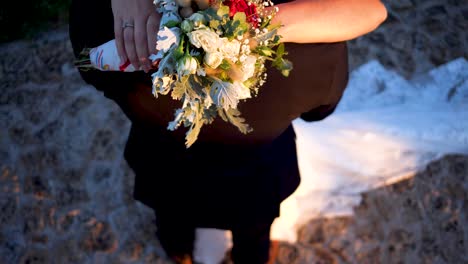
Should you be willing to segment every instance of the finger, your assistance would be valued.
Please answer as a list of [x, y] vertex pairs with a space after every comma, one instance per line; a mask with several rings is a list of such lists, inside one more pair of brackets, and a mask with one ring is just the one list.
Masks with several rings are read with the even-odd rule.
[[117, 51], [121, 61], [120, 64], [124, 64], [127, 60], [127, 55], [125, 51], [124, 44], [123, 33], [122, 24], [122, 20], [119, 18], [114, 20], [114, 26], [115, 40]]
[[148, 18], [147, 25], [147, 32], [148, 50], [149, 54], [156, 54], [156, 47], [157, 33], [159, 29], [160, 20], [158, 15], [152, 15]]
[[135, 36], [135, 45], [138, 58], [139, 61], [145, 71], [149, 71], [150, 67], [149, 65], [149, 61], [148, 56], [149, 58], [148, 48], [147, 37], [146, 24], [146, 20], [138, 19], [140, 20], [135, 21], [134, 38]]
[[134, 38], [134, 27], [126, 27], [123, 29], [124, 41], [124, 45], [127, 56], [133, 66], [136, 70], [139, 70], [140, 66], [136, 50]]

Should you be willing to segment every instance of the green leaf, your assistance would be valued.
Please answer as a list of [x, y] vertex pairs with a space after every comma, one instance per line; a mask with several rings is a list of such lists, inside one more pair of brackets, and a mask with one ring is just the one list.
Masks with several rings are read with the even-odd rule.
[[283, 57], [281, 56], [285, 55], [285, 48], [284, 43], [280, 43], [282, 44], [279, 44], [277, 49], [276, 52], [278, 57]]
[[205, 108], [203, 112], [203, 120], [205, 124], [211, 124], [214, 120], [217, 115], [217, 108], [215, 105], [211, 105], [208, 109]]
[[211, 96], [214, 103], [219, 107], [226, 109], [232, 108], [236, 108], [238, 103], [238, 95], [236, 89], [232, 83], [227, 82], [219, 80], [215, 80], [213, 84], [210, 91], [210, 96]]
[[210, 28], [211, 28], [215, 30], [219, 29], [221, 26], [220, 22], [217, 20], [210, 20], [209, 24]]
[[270, 48], [266, 46], [259, 46], [256, 48], [256, 52], [261, 55], [264, 56], [271, 57], [275, 52]]
[[184, 111], [181, 109], [177, 109], [174, 114], [175, 117], [173, 121], [169, 122], [167, 129], [171, 131], [173, 131], [178, 128], [183, 119], [183, 115]]
[[187, 131], [186, 136], [186, 140], [185, 145], [186, 143], [186, 148], [189, 148], [198, 138], [198, 136], [201, 130], [202, 125], [203, 127], [203, 122], [200, 120], [196, 120], [193, 126]]
[[279, 25], [281, 24], [270, 24], [270, 26], [269, 24], [267, 28], [270, 32], [272, 31], [276, 31], [283, 26]]
[[202, 116], [202, 113], [199, 112], [204, 110], [201, 107], [199, 102], [196, 102], [196, 108], [194, 121], [189, 130], [187, 131], [185, 139], [186, 139], [185, 146], [186, 144], [186, 148], [189, 148], [197, 139], [202, 127], [204, 123]]
[[251, 87], [256, 83], [257, 83], [257, 78], [253, 77], [251, 78], [250, 78], [243, 82], [243, 83], [245, 86], [250, 88]]
[[288, 77], [290, 73], [290, 72], [293, 68], [293, 67], [292, 63], [288, 60], [284, 59], [281, 58], [279, 63], [275, 67], [279, 70], [280, 70], [283, 76]]
[[275, 35], [275, 36], [271, 42], [270, 41], [271, 45], [275, 46], [276, 45], [280, 42], [281, 36], [277, 35]]
[[240, 24], [244, 24], [244, 23], [246, 24], [247, 22], [247, 20], [246, 16], [244, 12], [237, 12], [233, 17], [232, 19], [235, 21], [239, 21]]
[[256, 36], [257, 41], [260, 43], [260, 42], [269, 41], [275, 38], [276, 35], [277, 37], [277, 28], [272, 28], [274, 29], [268, 29], [270, 30], [266, 33], [262, 33]]
[[224, 16], [229, 16], [229, 14], [230, 10], [228, 6], [224, 5], [221, 4], [217, 12], [217, 14], [221, 19]]
[[227, 72], [225, 71], [221, 71], [219, 74], [219, 79], [225, 82], [229, 82], [230, 80], [230, 78]]
[[249, 24], [247, 21], [247, 20], [246, 16], [244, 12], [237, 12], [233, 17], [233, 21], [240, 23], [237, 25], [237, 29], [235, 32], [236, 35], [243, 35], [249, 28]]
[[249, 125], [245, 123], [245, 119], [240, 116], [241, 114], [239, 110], [232, 108], [231, 108], [226, 111], [224, 111], [224, 113], [229, 122], [234, 125], [244, 134], [246, 134], [252, 131], [254, 131], [253, 130]]
[[217, 67], [219, 67], [223, 70], [227, 71], [228, 70], [232, 67], [231, 66], [229, 62], [225, 59], [223, 59], [222, 63]]
[[246, 15], [242, 12], [239, 12], [234, 15], [233, 19], [228, 21], [225, 25], [224, 27], [225, 31], [225, 36], [231, 39], [235, 38], [237, 36], [242, 35], [249, 30], [249, 25], [246, 19]]
[[193, 100], [194, 99], [197, 99], [201, 101], [204, 96], [205, 98], [205, 88], [207, 84], [202, 80], [207, 80], [199, 77], [200, 76], [194, 75], [190, 75], [189, 77], [188, 84], [189, 90], [194, 90], [192, 91], [196, 94], [192, 95]]
[[184, 35], [181, 35], [180, 41], [178, 47], [174, 50], [172, 54], [173, 54], [174, 58], [176, 61], [180, 59], [184, 54], [184, 49], [185, 39]]
[[237, 21], [233, 21], [231, 20], [227, 22], [224, 28], [225, 34], [226, 37], [231, 40], [235, 37], [238, 29], [238, 25], [241, 23]]
[[162, 26], [165, 26], [169, 28], [170, 28], [174, 27], [179, 26], [180, 22], [172, 20], [171, 20], [167, 22]]
[[188, 85], [188, 75], [184, 76], [183, 75], [182, 79], [174, 83], [174, 86], [172, 91], [171, 96], [174, 100], [181, 100], [187, 91]]
[[224, 122], [228, 122], [228, 118], [225, 113], [225, 111], [221, 108], [216, 109], [218, 110], [218, 117], [219, 115]]

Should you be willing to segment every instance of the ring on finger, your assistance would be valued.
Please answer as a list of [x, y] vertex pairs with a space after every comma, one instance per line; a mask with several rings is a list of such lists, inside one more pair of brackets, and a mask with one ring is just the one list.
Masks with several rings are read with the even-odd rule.
[[131, 22], [124, 22], [122, 26], [122, 29], [124, 29], [128, 27], [129, 28], [134, 28], [134, 24], [130, 23]]

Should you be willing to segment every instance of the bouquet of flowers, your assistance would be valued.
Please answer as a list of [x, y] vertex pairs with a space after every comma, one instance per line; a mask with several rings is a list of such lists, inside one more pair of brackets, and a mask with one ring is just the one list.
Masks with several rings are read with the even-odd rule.
[[[259, 89], [265, 82], [267, 77], [265, 64], [267, 60], [286, 77], [292, 69], [292, 64], [284, 58], [286, 53], [277, 31], [280, 25], [274, 25], [270, 22], [279, 9], [269, 0], [192, 0], [155, 0], [156, 9], [162, 14], [159, 31], [157, 35], [157, 54], [150, 55], [153, 65], [158, 65], [157, 69], [152, 75], [154, 96], [169, 94], [175, 100], [180, 100], [182, 104], [175, 112], [175, 119], [167, 125], [169, 130], [174, 130], [182, 125], [188, 128], [186, 135], [186, 146], [190, 147], [196, 140], [204, 124], [209, 124], [218, 116], [234, 125], [244, 134], [252, 131], [237, 108], [239, 101], [244, 100], [256, 95]], [[118, 57], [114, 42], [110, 41], [98, 47], [84, 52], [84, 59], [78, 62], [77, 67], [89, 67], [106, 70], [135, 71], [129, 63], [118, 65]]]

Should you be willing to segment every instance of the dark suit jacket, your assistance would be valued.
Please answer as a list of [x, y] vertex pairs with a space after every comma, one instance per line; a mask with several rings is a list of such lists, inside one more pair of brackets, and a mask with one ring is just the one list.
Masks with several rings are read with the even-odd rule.
[[[288, 57], [295, 66], [288, 78], [282, 77], [276, 69], [269, 69], [267, 82], [260, 90], [258, 96], [241, 103], [239, 107], [247, 122], [253, 127], [254, 131], [246, 135], [242, 134], [232, 125], [218, 119], [214, 123], [203, 128], [198, 140], [191, 148], [185, 150], [183, 129], [172, 132], [166, 130], [167, 123], [173, 119], [174, 109], [179, 107], [179, 103], [165, 96], [155, 99], [151, 94], [151, 76], [142, 72], [132, 73], [106, 72], [81, 72], [83, 79], [103, 92], [105, 96], [115, 101], [133, 123], [125, 151], [125, 158], [135, 173], [134, 198], [161, 212], [190, 214], [192, 220], [201, 226], [227, 228], [257, 219], [270, 219], [279, 215], [279, 204], [296, 189], [300, 182], [295, 145], [295, 135], [290, 121], [300, 117], [308, 121], [318, 121], [331, 114], [337, 105], [347, 84], [348, 76], [347, 49], [345, 42], [324, 44], [287, 44]], [[110, 1], [72, 0], [70, 16], [70, 36], [76, 56], [83, 48], [97, 46], [114, 38]]]

